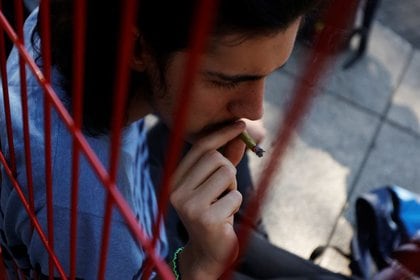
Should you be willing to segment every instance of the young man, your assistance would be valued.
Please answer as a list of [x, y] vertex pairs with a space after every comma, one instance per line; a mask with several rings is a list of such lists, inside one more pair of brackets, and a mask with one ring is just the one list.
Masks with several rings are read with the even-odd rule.
[[[291, 53], [302, 15], [315, 4], [316, 0], [221, 0], [214, 28], [201, 62], [198, 74], [193, 82], [193, 90], [186, 125], [186, 138], [192, 145], [177, 167], [172, 182], [171, 202], [188, 232], [189, 240], [179, 257], [179, 272], [183, 279], [218, 279], [227, 263], [232, 263], [231, 252], [238, 249], [238, 241], [233, 226], [233, 217], [241, 205], [242, 195], [237, 190], [235, 165], [242, 159], [245, 147], [237, 136], [246, 128], [242, 119], [256, 120], [261, 118], [265, 78], [285, 63]], [[130, 89], [117, 178], [117, 185], [146, 233], [151, 235], [153, 221], [156, 216], [156, 198], [149, 172], [148, 149], [145, 144], [144, 117], [150, 113], [156, 113], [168, 126], [172, 126], [174, 109], [179, 101], [178, 94], [188, 54], [187, 45], [194, 12], [197, 1], [141, 0], [137, 23], [133, 30], [136, 41], [131, 64]], [[108, 167], [113, 93], [120, 19], [119, 0], [112, 3], [87, 1], [87, 37], [83, 121], [85, 137], [104, 165]], [[31, 223], [10, 181], [2, 168], [0, 224], [2, 251], [9, 263], [14, 262], [28, 276], [33, 270], [42, 275], [48, 275], [48, 255], [36, 231], [31, 231]], [[106, 193], [86, 159], [82, 156], [79, 180], [80, 186], [78, 207], [77, 278], [92, 279], [97, 277]], [[55, 251], [66, 272], [69, 273], [69, 251], [72, 138], [57, 114], [52, 112], [52, 150]], [[71, 113], [72, 49], [72, 0], [56, 0], [51, 2], [51, 24], [53, 73], [52, 84], [60, 98]], [[47, 227], [45, 187], [43, 94], [33, 75], [27, 75], [35, 212], [45, 232]], [[114, 210], [111, 227], [106, 274], [106, 279], [135, 279], [143, 273], [145, 254], [132, 238], [122, 217]], [[18, 56], [15, 48], [8, 59], [8, 72], [16, 155], [17, 179], [27, 193], [27, 186], [22, 128]], [[38, 14], [36, 9], [25, 24], [26, 44], [30, 52], [40, 65]], [[164, 258], [167, 253], [167, 238], [162, 228], [157, 252]], [[1, 133], [2, 150], [10, 160], [6, 134]], [[0, 116], [0, 127], [6, 127], [3, 110]], [[285, 260], [277, 259], [279, 265]], [[0, 93], [1, 103], [5, 101]]]

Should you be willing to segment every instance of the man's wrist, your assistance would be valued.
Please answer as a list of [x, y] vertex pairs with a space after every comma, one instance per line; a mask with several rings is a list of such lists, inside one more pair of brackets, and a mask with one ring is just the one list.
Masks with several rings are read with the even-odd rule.
[[197, 279], [202, 280], [211, 280], [218, 279], [221, 274], [220, 268], [218, 269], [214, 268], [210, 268], [208, 265], [204, 265], [202, 257], [195, 253], [191, 245], [186, 245], [183, 250], [179, 253], [178, 258], [178, 271], [180, 275], [180, 279], [184, 279], [193, 280]]

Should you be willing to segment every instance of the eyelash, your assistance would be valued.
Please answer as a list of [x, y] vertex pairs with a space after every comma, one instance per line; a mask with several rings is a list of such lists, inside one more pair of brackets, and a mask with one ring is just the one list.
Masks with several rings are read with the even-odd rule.
[[216, 81], [212, 81], [212, 84], [217, 87], [225, 89], [233, 89], [237, 88], [240, 84], [236, 82], [226, 82]]

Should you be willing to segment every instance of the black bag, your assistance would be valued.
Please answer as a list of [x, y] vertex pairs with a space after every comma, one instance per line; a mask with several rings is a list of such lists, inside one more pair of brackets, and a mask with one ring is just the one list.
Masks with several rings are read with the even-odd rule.
[[[403, 244], [409, 243], [418, 234], [420, 234], [420, 196], [402, 188], [397, 186], [387, 186], [378, 188], [360, 196], [356, 201], [355, 207], [356, 223], [356, 231], [351, 243], [351, 262], [350, 267], [354, 275], [366, 279], [372, 279], [376, 273], [392, 266], [395, 261], [395, 254]], [[420, 254], [413, 254], [411, 258], [419, 258], [410, 260], [411, 263], [416, 263], [420, 267]]]

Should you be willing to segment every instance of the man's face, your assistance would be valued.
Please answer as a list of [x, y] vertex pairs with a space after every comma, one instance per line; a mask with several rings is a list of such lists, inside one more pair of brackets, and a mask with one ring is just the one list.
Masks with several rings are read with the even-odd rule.
[[[243, 118], [254, 120], [260, 119], [263, 114], [263, 105], [264, 87], [267, 76], [277, 69], [285, 64], [292, 51], [299, 24], [299, 19], [288, 28], [272, 36], [262, 36], [235, 42], [238, 37], [228, 36], [218, 40], [211, 49], [203, 55], [198, 73], [192, 85], [191, 97], [186, 125], [186, 132], [189, 138], [209, 130], [217, 129], [220, 125]], [[153, 108], [167, 124], [171, 126], [174, 119], [173, 113], [176, 108], [178, 102], [184, 102], [178, 98], [179, 90], [181, 86], [188, 56], [186, 52], [180, 52], [175, 54], [169, 63], [164, 75], [166, 87], [155, 87], [152, 102]]]

